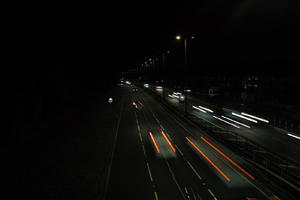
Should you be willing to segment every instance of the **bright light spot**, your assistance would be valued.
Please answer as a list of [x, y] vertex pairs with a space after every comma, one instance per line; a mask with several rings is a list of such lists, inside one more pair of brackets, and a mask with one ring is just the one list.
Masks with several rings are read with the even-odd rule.
[[195, 106], [192, 106], [193, 108], [198, 110], [204, 113], [208, 113], [206, 111], [199, 108]]
[[183, 91], [188, 92], [190, 93], [192, 91], [189, 89], [187, 89]]
[[295, 138], [300, 140], [300, 137], [289, 133], [288, 135]]
[[131, 82], [129, 81], [124, 82], [129, 85], [131, 85]]
[[162, 89], [164, 87], [160, 86], [156, 86], [156, 89]]
[[145, 89], [146, 88], [149, 88], [149, 84], [144, 84]]
[[232, 112], [232, 115], [234, 115], [241, 118], [248, 120], [255, 123], [259, 123], [257, 121], [250, 118], [246, 117], [242, 115], [240, 115], [236, 113]]
[[200, 108], [209, 112], [213, 113], [214, 112], [210, 109], [206, 108], [202, 106], [197, 106]]
[[224, 116], [220, 116], [228, 120], [236, 123], [245, 127], [250, 128], [250, 126], [244, 124], [229, 118]]
[[245, 113], [242, 112], [241, 114], [255, 119], [268, 123], [269, 123], [269, 121], [265, 119], [260, 118], [249, 114]]
[[113, 102], [113, 98], [110, 97], [108, 100], [109, 103], [112, 103]]
[[178, 34], [176, 37], [176, 40], [180, 40], [181, 38], [180, 34], [179, 36]]
[[240, 127], [227, 121], [215, 116], [212, 116], [215, 118], [223, 122], [228, 124], [237, 128], [241, 128]]

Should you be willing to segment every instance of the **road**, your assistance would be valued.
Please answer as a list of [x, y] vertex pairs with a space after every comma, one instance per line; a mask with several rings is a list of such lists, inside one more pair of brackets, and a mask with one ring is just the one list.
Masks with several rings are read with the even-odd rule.
[[[235, 155], [223, 146], [219, 144], [205, 133], [197, 128], [192, 126], [181, 120], [167, 110], [149, 95], [141, 90], [137, 92], [132, 92], [132, 86], [122, 86], [124, 90], [123, 102], [114, 142], [106, 183], [105, 200], [120, 199], [153, 199], [157, 200], [178, 199], [245, 199], [248, 197], [259, 199], [266, 199], [273, 195], [266, 187], [258, 186], [255, 175], [251, 171], [251, 166]], [[157, 151], [154, 144], [156, 144], [160, 151]], [[150, 133], [151, 132], [154, 139], [151, 138]], [[164, 140], [166, 145], [162, 146]]]
[[[191, 95], [188, 96], [189, 103], [188, 108], [189, 113], [190, 113], [196, 117], [203, 119], [214, 125], [218, 126], [224, 129], [232, 131], [242, 136], [247, 138], [257, 144], [264, 147], [282, 157], [292, 161], [300, 165], [300, 140], [293, 137], [288, 136], [286, 131], [273, 127], [263, 122], [254, 123], [238, 117], [231, 115], [232, 112], [238, 113], [243, 112], [227, 108], [221, 108], [202, 101], [196, 98]], [[165, 95], [167, 99], [170, 103], [178, 108], [183, 110], [184, 108], [183, 104], [179, 103], [179, 99], [167, 97], [174, 91], [165, 89]], [[219, 120], [219, 119], [212, 117], [216, 116], [228, 122], [228, 120], [222, 117], [222, 115], [229, 118], [247, 125], [251, 127], [249, 128], [234, 123], [232, 124], [238, 125], [238, 128]], [[193, 108], [193, 106], [203, 106], [209, 108], [215, 112], [213, 113], [208, 112], [204, 113]], [[156, 92], [162, 96], [162, 91], [153, 89]]]

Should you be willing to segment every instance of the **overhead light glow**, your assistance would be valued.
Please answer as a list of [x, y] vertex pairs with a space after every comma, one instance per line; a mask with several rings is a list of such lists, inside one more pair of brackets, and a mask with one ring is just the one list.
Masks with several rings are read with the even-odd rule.
[[250, 118], [246, 117], [242, 115], [240, 115], [236, 113], [232, 112], [232, 115], [245, 119], [255, 123], [259, 123], [257, 121]]
[[224, 116], [220, 116], [228, 120], [236, 123], [245, 127], [250, 128], [250, 126], [244, 124], [229, 118]]
[[228, 124], [237, 128], [241, 128], [240, 127], [227, 121], [215, 116], [212, 116], [215, 118], [223, 122]]
[[193, 108], [198, 110], [204, 113], [208, 113], [206, 111], [199, 108], [195, 106], [192, 106]]
[[255, 119], [261, 121], [266, 122], [264, 123], [269, 123], [269, 121], [265, 119], [260, 118], [246, 113], [242, 112], [241, 114]]

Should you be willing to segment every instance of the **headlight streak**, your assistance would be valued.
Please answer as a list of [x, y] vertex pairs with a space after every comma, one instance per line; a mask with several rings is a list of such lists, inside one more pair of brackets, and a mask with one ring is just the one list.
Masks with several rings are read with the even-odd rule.
[[300, 140], [300, 137], [289, 133], [287, 135], [295, 138]]
[[239, 114], [232, 112], [232, 115], [242, 118], [255, 123], [259, 123], [257, 121], [252, 119]]
[[228, 120], [236, 123], [245, 127], [250, 128], [250, 126], [244, 124], [229, 118], [224, 116], [220, 116]]
[[193, 108], [200, 111], [204, 113], [208, 113], [206, 111], [199, 108], [195, 106], [192, 106]]
[[227, 121], [215, 116], [212, 116], [215, 118], [223, 122], [228, 124], [237, 128], [241, 128], [240, 127]]
[[262, 121], [266, 123], [269, 123], [269, 121], [265, 119], [254, 116], [243, 112], [241, 114], [252, 118], [257, 120]]
[[209, 112], [213, 113], [214, 112], [210, 109], [206, 108], [202, 106], [197, 106], [200, 108]]

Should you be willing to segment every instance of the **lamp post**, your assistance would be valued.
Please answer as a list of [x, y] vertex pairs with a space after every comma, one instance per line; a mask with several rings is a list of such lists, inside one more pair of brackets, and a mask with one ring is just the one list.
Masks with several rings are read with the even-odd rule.
[[[187, 117], [188, 112], [187, 114], [187, 104], [188, 98], [187, 93], [186, 89], [187, 90], [186, 86], [187, 84], [187, 77], [188, 63], [187, 56], [188, 58], [187, 52], [187, 48], [188, 36], [186, 35], [182, 36], [180, 35], [176, 35], [176, 40], [182, 40], [183, 38], [184, 44], [184, 69], [185, 67], [184, 72], [185, 77], [184, 75], [185, 82], [184, 91], [185, 100], [184, 98], [184, 112]], [[194, 39], [194, 36], [191, 36], [191, 39]]]

